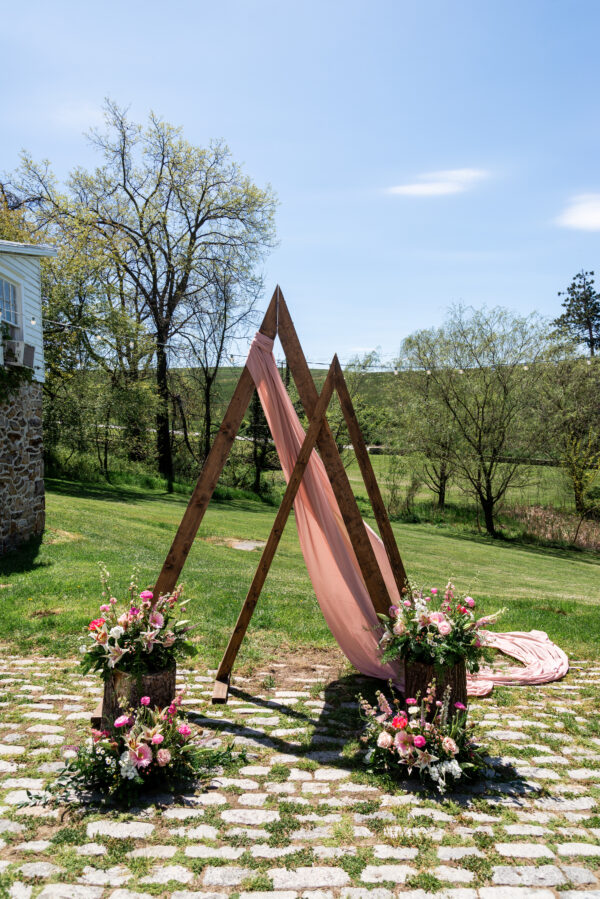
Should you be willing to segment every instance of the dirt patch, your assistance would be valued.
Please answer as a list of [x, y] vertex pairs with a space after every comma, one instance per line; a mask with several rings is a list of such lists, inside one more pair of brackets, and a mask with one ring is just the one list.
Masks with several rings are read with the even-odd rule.
[[60, 615], [62, 612], [61, 608], [56, 610], [40, 610], [33, 612], [30, 617], [35, 618], [43, 618], [55, 616]]
[[75, 542], [83, 539], [83, 535], [66, 531], [61, 529], [47, 528], [44, 540], [45, 543], [50, 545], [61, 544], [71, 542]]
[[262, 550], [267, 542], [263, 540], [229, 537], [206, 537], [201, 539], [208, 543], [218, 546], [226, 546], [233, 549], [244, 551], [252, 551], [258, 549]]

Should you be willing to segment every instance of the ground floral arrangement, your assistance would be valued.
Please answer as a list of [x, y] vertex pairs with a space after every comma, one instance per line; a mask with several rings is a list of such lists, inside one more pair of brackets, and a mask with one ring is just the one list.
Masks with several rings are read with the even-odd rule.
[[83, 655], [82, 664], [83, 672], [98, 671], [105, 681], [114, 669], [137, 675], [162, 671], [172, 666], [178, 659], [196, 655], [196, 649], [186, 637], [192, 629], [187, 619], [183, 618], [188, 600], [180, 601], [183, 589], [181, 584], [170, 594], [161, 596], [153, 603], [153, 592], [145, 590], [138, 594], [135, 573], [130, 580], [128, 604], [122, 610], [109, 587], [109, 572], [101, 565], [101, 578], [103, 586], [103, 602], [100, 608], [101, 615], [89, 623], [87, 630], [88, 642], [79, 647]]
[[493, 615], [477, 618], [474, 612], [475, 600], [468, 595], [462, 598], [456, 598], [454, 585], [449, 581], [440, 602], [438, 588], [432, 588], [429, 593], [418, 588], [412, 588], [410, 594], [398, 605], [391, 605], [388, 615], [378, 615], [385, 629], [379, 643], [383, 662], [400, 660], [432, 665], [439, 669], [451, 667], [463, 661], [470, 672], [477, 672], [485, 652], [485, 628], [497, 620], [504, 610], [500, 610]]
[[151, 709], [149, 696], [142, 697], [139, 706], [116, 719], [112, 727], [102, 730], [92, 729], [92, 736], [86, 745], [75, 747], [77, 755], [68, 762], [56, 781], [56, 794], [60, 800], [74, 791], [98, 790], [107, 798], [117, 798], [123, 805], [130, 806], [146, 791], [152, 789], [184, 787], [213, 775], [216, 767], [229, 767], [233, 761], [230, 745], [224, 751], [207, 748], [208, 739], [199, 739], [193, 732], [180, 708], [183, 692], [167, 708]]
[[369, 747], [364, 760], [371, 771], [387, 773], [394, 777], [405, 777], [417, 770], [421, 779], [442, 793], [462, 778], [472, 778], [486, 768], [485, 753], [473, 737], [473, 725], [467, 724], [467, 712], [463, 703], [455, 703], [451, 711], [451, 692], [449, 688], [445, 690], [442, 700], [436, 699], [436, 689], [434, 681], [429, 684], [425, 697], [410, 698], [405, 699], [406, 711], [401, 707], [405, 704], [396, 698], [390, 703], [382, 692], [377, 692], [377, 707], [373, 706], [361, 696], [359, 702], [361, 713], [366, 722], [366, 730], [361, 739]]

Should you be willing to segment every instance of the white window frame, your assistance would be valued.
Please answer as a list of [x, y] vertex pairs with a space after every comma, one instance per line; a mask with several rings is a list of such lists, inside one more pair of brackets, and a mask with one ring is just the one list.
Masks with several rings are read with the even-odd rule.
[[[15, 291], [15, 310], [16, 322], [8, 321], [5, 319], [3, 313], [0, 322], [7, 324], [10, 330], [10, 339], [23, 339], [23, 295], [22, 286], [20, 282], [8, 276], [0, 269], [0, 280], [10, 285]], [[2, 305], [2, 312], [4, 307], [4, 302]]]

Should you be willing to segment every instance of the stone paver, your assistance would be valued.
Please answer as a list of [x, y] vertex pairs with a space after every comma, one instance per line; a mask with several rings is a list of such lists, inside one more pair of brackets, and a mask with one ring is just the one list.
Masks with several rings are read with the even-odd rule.
[[[212, 676], [204, 669], [179, 670], [179, 685], [188, 684], [185, 705], [211, 745], [222, 745], [231, 734], [248, 755], [239, 770], [214, 777], [211, 784], [183, 796], [159, 797], [154, 807], [134, 809], [128, 817], [104, 811], [79, 825], [75, 842], [54, 842], [54, 835], [74, 822], [62, 821], [59, 812], [39, 806], [20, 808], [29, 791], [42, 792], [86, 734], [87, 722], [100, 690], [96, 677], [81, 679], [72, 663], [0, 659], [0, 691], [14, 685], [10, 721], [3, 721], [0, 704], [0, 873], [12, 879], [8, 899], [138, 899], [159, 895], [181, 899], [266, 899], [429, 899], [426, 874], [442, 885], [436, 899], [600, 899], [600, 802], [598, 798], [600, 746], [586, 729], [600, 705], [600, 679], [572, 670], [566, 683], [506, 692], [515, 704], [498, 708], [493, 695], [469, 705], [472, 718], [486, 721], [483, 739], [489, 743], [496, 775], [484, 783], [464, 784], [450, 802], [422, 791], [416, 778], [387, 795], [375, 781], [365, 783], [360, 762], [341, 752], [346, 743], [359, 745], [355, 698], [338, 685], [336, 667], [313, 666], [302, 679], [289, 664], [272, 664], [267, 672], [238, 680], [244, 695], [233, 694], [226, 710], [210, 706]], [[582, 735], [567, 730], [561, 716], [574, 714]], [[261, 686], [267, 674], [275, 679], [275, 691]]]

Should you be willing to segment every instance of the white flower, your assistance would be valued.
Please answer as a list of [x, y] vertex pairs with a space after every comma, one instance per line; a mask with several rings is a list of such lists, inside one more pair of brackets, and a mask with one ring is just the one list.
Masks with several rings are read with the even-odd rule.
[[420, 710], [418, 706], [413, 706], [408, 709], [409, 716], [410, 715], [418, 715]]
[[134, 779], [136, 775], [136, 768], [131, 760], [129, 751], [127, 750], [120, 756], [120, 761], [121, 775], [127, 779]]
[[113, 637], [117, 642], [121, 636], [122, 636], [124, 632], [124, 628], [119, 625], [115, 625], [109, 632], [109, 637]]
[[85, 645], [80, 645], [79, 647], [79, 651], [81, 654], [85, 654], [87, 651], [87, 646]]

